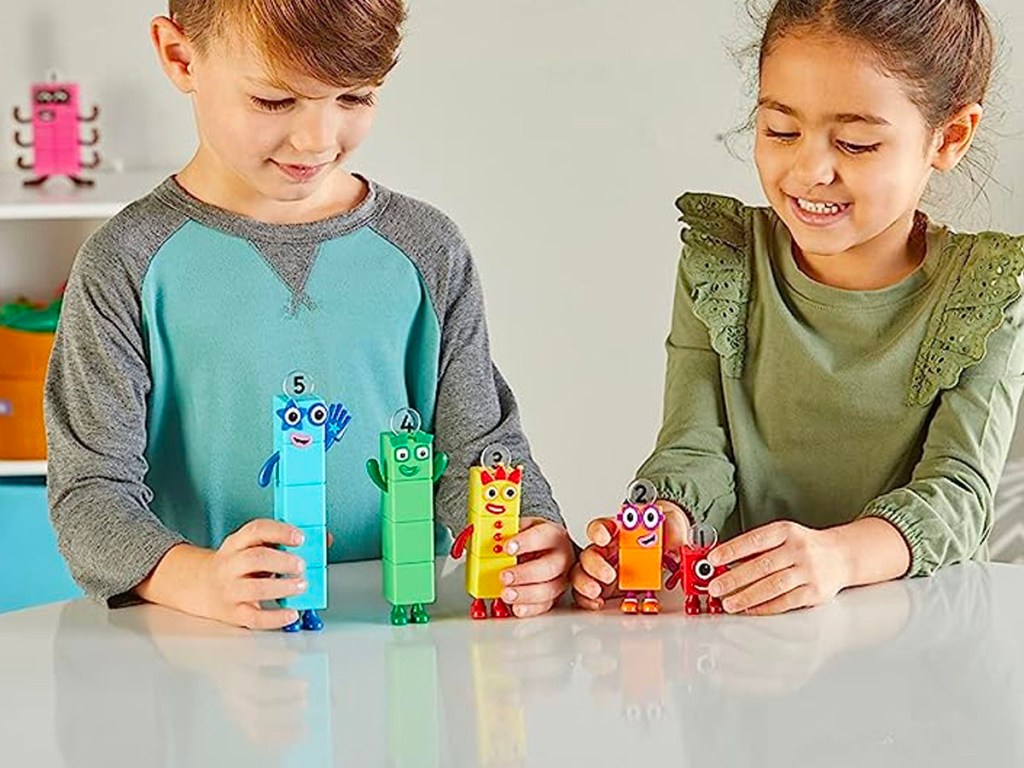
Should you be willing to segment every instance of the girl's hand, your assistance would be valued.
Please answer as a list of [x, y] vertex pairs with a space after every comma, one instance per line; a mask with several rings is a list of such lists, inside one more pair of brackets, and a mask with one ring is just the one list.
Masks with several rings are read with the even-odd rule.
[[518, 556], [517, 565], [502, 572], [501, 577], [504, 589], [500, 598], [511, 606], [515, 616], [522, 618], [539, 615], [551, 609], [568, 587], [568, 573], [574, 561], [574, 551], [568, 532], [562, 527], [542, 518], [526, 517], [521, 520], [520, 532], [509, 541], [506, 548], [509, 554]]
[[848, 552], [840, 528], [815, 530], [791, 521], [778, 521], [754, 529], [716, 547], [707, 557], [712, 565], [732, 566], [731, 570], [715, 578], [709, 585], [709, 595], [721, 598], [725, 612], [761, 615], [777, 614], [799, 608], [815, 606], [829, 601], [850, 584], [848, 573]]
[[297, 620], [296, 610], [262, 607], [261, 602], [302, 594], [308, 587], [304, 577], [305, 563], [296, 555], [277, 549], [275, 545], [297, 546], [301, 534], [294, 526], [268, 519], [255, 519], [226, 538], [219, 549], [215, 551], [184, 544], [173, 547], [135, 591], [143, 599], [194, 615], [252, 629], [278, 629]]
[[[619, 596], [617, 567], [615, 563], [617, 552], [618, 525], [613, 518], [596, 518], [587, 525], [587, 537], [592, 543], [581, 553], [579, 561], [574, 567], [571, 578], [574, 600], [580, 607], [590, 610], [602, 610], [607, 599]], [[665, 516], [664, 532], [665, 538], [664, 551], [678, 551], [686, 539], [688, 524], [686, 515], [677, 504], [665, 500], [659, 500], [654, 503]]]

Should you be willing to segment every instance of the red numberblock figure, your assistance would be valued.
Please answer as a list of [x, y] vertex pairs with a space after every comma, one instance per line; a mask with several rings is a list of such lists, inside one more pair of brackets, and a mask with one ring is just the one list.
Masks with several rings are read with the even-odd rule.
[[690, 530], [687, 543], [682, 548], [682, 559], [678, 570], [670, 578], [666, 586], [670, 589], [681, 580], [685, 597], [684, 608], [687, 615], [699, 615], [702, 611], [701, 596], [705, 597], [708, 614], [716, 614], [724, 612], [719, 598], [711, 597], [708, 593], [708, 586], [713, 579], [727, 570], [724, 566], [714, 566], [708, 561], [707, 556], [717, 543], [717, 531], [710, 525], [702, 524]]
[[31, 117], [23, 117], [19, 108], [14, 108], [14, 118], [19, 124], [32, 126], [32, 138], [30, 142], [22, 138], [20, 131], [15, 133], [15, 142], [20, 147], [34, 150], [31, 164], [19, 155], [17, 162], [19, 168], [34, 172], [36, 178], [25, 180], [25, 187], [42, 185], [50, 176], [63, 175], [79, 186], [92, 186], [94, 181], [80, 177], [82, 169], [93, 169], [99, 165], [99, 154], [93, 149], [93, 157], [87, 165], [81, 161], [81, 147], [91, 147], [99, 142], [99, 132], [92, 127], [90, 139], [81, 139], [80, 124], [95, 121], [100, 111], [96, 106], [88, 117], [79, 115], [79, 86], [73, 83], [53, 81], [31, 85]]

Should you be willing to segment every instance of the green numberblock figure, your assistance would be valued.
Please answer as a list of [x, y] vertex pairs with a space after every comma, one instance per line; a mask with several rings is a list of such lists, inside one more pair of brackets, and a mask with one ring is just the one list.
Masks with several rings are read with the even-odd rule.
[[425, 606], [435, 601], [434, 547], [434, 486], [447, 468], [448, 455], [433, 452], [434, 436], [420, 430], [421, 419], [413, 409], [402, 409], [392, 418], [392, 431], [380, 434], [380, 462], [372, 458], [367, 461], [367, 471], [371, 480], [382, 491], [381, 504], [383, 552], [383, 594], [392, 607], [390, 618], [391, 624], [428, 623], [429, 617]]

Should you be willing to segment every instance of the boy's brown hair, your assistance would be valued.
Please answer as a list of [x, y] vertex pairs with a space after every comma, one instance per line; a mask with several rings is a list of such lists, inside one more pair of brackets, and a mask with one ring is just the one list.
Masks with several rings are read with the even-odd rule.
[[402, 25], [406, 16], [403, 0], [169, 0], [170, 15], [204, 55], [211, 41], [224, 33], [238, 34], [245, 43], [257, 45], [273, 77], [283, 81], [282, 72], [293, 71], [335, 87], [352, 88], [380, 85], [396, 63]]

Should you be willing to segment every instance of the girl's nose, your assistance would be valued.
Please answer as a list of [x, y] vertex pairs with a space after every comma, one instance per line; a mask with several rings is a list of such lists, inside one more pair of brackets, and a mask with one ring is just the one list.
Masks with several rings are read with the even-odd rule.
[[832, 154], [828, 147], [816, 146], [806, 141], [798, 150], [792, 172], [794, 179], [799, 183], [801, 187], [808, 190], [816, 186], [828, 186], [836, 180], [836, 174]]

